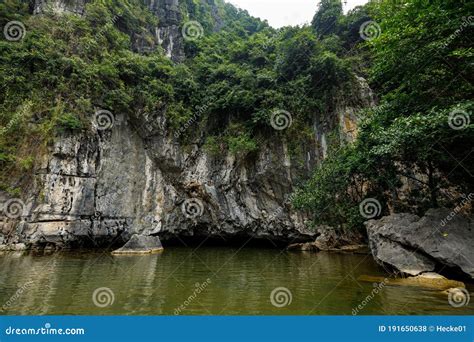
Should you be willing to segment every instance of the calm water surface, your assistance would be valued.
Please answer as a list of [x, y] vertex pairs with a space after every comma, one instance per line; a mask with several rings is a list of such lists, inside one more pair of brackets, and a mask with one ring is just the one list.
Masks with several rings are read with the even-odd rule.
[[[176, 313], [191, 315], [287, 315], [291, 314], [334, 315], [351, 315], [353, 309], [375, 290], [373, 284], [356, 280], [362, 275], [387, 276], [370, 257], [364, 255], [291, 253], [268, 249], [201, 248], [176, 248], [166, 248], [162, 254], [149, 256], [113, 257], [107, 253], [65, 253], [43, 256], [17, 253], [0, 254], [0, 309], [3, 305], [3, 314], [38, 315], [57, 315], [61, 314], [88, 315], [172, 315]], [[457, 315], [474, 314], [473, 299], [470, 305], [457, 309], [448, 304], [447, 296], [437, 291], [413, 287], [387, 286], [360, 311], [361, 315], [378, 314], [440, 314]], [[291, 293], [292, 299], [290, 304], [281, 308], [274, 307], [269, 299], [272, 292], [277, 287], [287, 288]], [[94, 305], [93, 294], [98, 288], [109, 288], [113, 294], [113, 304], [102, 308]], [[102, 298], [107, 305], [112, 299], [110, 293]], [[199, 292], [196, 284], [201, 285]]]

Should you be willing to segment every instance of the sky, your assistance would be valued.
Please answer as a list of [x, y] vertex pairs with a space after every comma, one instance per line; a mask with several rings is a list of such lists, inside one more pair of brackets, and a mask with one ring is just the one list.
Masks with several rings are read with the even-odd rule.
[[[231, 3], [237, 7], [247, 10], [252, 16], [268, 20], [269, 24], [274, 27], [277, 28], [290, 25], [300, 25], [306, 23], [310, 23], [317, 9], [318, 0], [225, 0], [230, 3]], [[344, 7], [345, 12], [357, 6], [368, 2], [368, 0], [347, 0], [347, 4]]]

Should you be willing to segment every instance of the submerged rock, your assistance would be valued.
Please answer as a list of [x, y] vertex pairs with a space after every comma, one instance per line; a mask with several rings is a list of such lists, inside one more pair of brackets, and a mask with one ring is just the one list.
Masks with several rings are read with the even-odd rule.
[[416, 286], [429, 288], [436, 289], [444, 291], [453, 288], [465, 288], [465, 284], [462, 282], [448, 279], [443, 276], [436, 273], [431, 272], [427, 272], [419, 275], [415, 277], [399, 278], [387, 278], [371, 276], [361, 276], [357, 279], [361, 281], [377, 283], [375, 282], [381, 282], [386, 285], [395, 286]]
[[474, 235], [472, 220], [459, 214], [453, 217], [452, 212], [447, 209], [430, 209], [423, 218], [410, 214], [394, 214], [378, 220], [371, 220], [366, 223], [370, 247], [375, 260], [381, 264], [387, 264], [404, 273], [412, 275], [418, 275], [425, 272], [431, 272], [438, 266], [456, 271], [460, 270], [470, 277], [474, 278]]
[[122, 255], [145, 254], [150, 254], [160, 252], [164, 249], [163, 248], [160, 239], [156, 236], [146, 236], [135, 234], [131, 238], [123, 247], [119, 249], [112, 252], [113, 255]]

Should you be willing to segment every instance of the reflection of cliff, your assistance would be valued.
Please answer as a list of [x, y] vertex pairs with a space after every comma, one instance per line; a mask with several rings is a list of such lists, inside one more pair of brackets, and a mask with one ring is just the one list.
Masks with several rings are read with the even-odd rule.
[[36, 315], [44, 315], [50, 311], [57, 299], [57, 291], [60, 285], [60, 262], [56, 257], [48, 258], [40, 258], [30, 255], [26, 256], [21, 253], [16, 254], [9, 254], [9, 257], [3, 258], [1, 266], [2, 270], [8, 270], [8, 272], [1, 272], [5, 275], [8, 274], [8, 279], [14, 279], [15, 283], [4, 282], [10, 285], [10, 291], [5, 291], [0, 298], [2, 303], [6, 302], [14, 296], [16, 292], [21, 293], [5, 310], [5, 314]]

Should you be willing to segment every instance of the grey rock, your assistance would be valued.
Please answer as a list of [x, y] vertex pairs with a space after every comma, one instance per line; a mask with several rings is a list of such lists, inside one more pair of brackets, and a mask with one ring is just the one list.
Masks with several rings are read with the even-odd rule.
[[[22, 217], [12, 218], [0, 213], [0, 240], [5, 246], [22, 243], [32, 248], [52, 244], [59, 248], [69, 248], [79, 246], [109, 247], [112, 242], [126, 241], [136, 234], [144, 236], [159, 235], [163, 241], [178, 237], [214, 236], [268, 239], [290, 244], [312, 242], [318, 234], [307, 228], [308, 215], [294, 210], [287, 200], [294, 189], [295, 180], [307, 178], [326, 155], [324, 139], [330, 132], [351, 122], [351, 130], [356, 124], [356, 117], [347, 118], [347, 113], [353, 113], [373, 100], [369, 87], [360, 87], [360, 93], [349, 97], [342, 93], [335, 100], [335, 110], [314, 117], [314, 140], [300, 145], [297, 153], [289, 153], [289, 144], [284, 137], [276, 134], [270, 140], [259, 142], [260, 151], [248, 156], [235, 156], [225, 149], [217, 156], [209, 154], [203, 146], [203, 137], [216, 132], [209, 132], [196, 122], [174, 131], [167, 122], [166, 103], [161, 113], [136, 113], [126, 117], [120, 113], [114, 113], [113, 124], [109, 129], [99, 130], [93, 123], [90, 130], [79, 133], [64, 133], [56, 137], [33, 176], [34, 181], [24, 197], [27, 209]], [[173, 37], [173, 49], [169, 50], [164, 38], [160, 36], [162, 47], [178, 60], [182, 57], [180, 44], [182, 19], [179, 12], [179, 0], [142, 0], [160, 18], [159, 25], [160, 35], [167, 30]], [[176, 137], [177, 133], [190, 135], [185, 146]], [[0, 191], [0, 205], [12, 197]], [[71, 0], [68, 6], [80, 6], [87, 1]], [[43, 0], [36, 2], [36, 13], [40, 13]], [[219, 13], [213, 11], [212, 15], [219, 26]], [[192, 210], [186, 210], [191, 205]]]
[[123, 247], [119, 249], [112, 252], [112, 254], [116, 255], [133, 254], [148, 254], [158, 252], [164, 250], [160, 240], [158, 236], [146, 236], [134, 234], [131, 238]]
[[326, 226], [320, 226], [316, 229], [318, 236], [314, 243], [316, 247], [320, 250], [325, 251], [331, 251], [335, 250], [340, 249], [346, 246], [351, 246], [362, 245], [364, 241], [363, 237], [360, 233], [352, 231], [337, 230], [332, 227]]
[[411, 214], [394, 214], [378, 220], [367, 221], [366, 225], [369, 238], [369, 244], [373, 255], [378, 262], [391, 265], [402, 272], [412, 275], [433, 271], [437, 265], [453, 268], [458, 268], [471, 277], [474, 277], [474, 238], [472, 220], [460, 214], [452, 215], [452, 210], [441, 208], [443, 209], [430, 209], [422, 218]]

